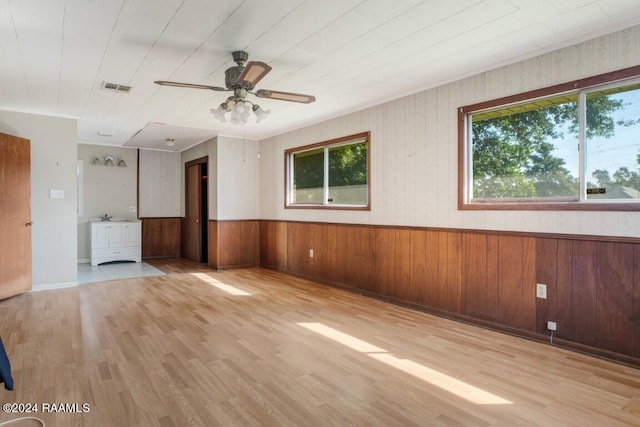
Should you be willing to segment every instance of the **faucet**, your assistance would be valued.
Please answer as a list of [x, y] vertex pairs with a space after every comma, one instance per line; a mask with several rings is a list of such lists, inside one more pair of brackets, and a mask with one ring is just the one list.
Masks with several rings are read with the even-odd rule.
[[106, 213], [101, 219], [103, 222], [108, 221], [109, 221], [113, 218], [112, 217], [107, 215]]

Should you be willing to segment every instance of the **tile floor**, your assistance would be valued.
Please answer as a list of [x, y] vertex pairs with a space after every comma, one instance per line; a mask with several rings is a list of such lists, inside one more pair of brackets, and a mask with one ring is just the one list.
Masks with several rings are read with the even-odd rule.
[[89, 264], [78, 264], [78, 281], [80, 285], [84, 284], [112, 280], [123, 279], [137, 277], [165, 275], [163, 272], [144, 262], [138, 263], [128, 262], [122, 263], [109, 263], [96, 266], [92, 266]]

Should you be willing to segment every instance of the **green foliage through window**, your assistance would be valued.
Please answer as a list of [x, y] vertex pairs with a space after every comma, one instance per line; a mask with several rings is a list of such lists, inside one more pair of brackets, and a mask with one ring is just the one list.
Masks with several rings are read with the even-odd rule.
[[[470, 152], [468, 164], [468, 201], [579, 201], [594, 199], [640, 199], [640, 83], [633, 81], [550, 96], [542, 99], [528, 100], [515, 104], [467, 114], [467, 148]], [[580, 153], [578, 146], [585, 146], [585, 153]], [[598, 187], [598, 191], [587, 190]]]
[[368, 161], [369, 135], [365, 133], [323, 143], [286, 151], [288, 170], [288, 206], [313, 206], [324, 207], [349, 206], [364, 207], [368, 206]]

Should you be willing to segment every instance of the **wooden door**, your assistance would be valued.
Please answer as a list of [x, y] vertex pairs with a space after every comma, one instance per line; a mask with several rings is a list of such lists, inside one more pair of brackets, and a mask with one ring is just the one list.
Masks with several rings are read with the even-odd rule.
[[185, 258], [201, 263], [202, 244], [201, 225], [202, 218], [201, 213], [201, 193], [202, 189], [200, 175], [201, 164], [193, 164], [186, 167], [185, 182], [186, 189], [185, 212], [185, 217], [186, 225], [185, 230], [186, 234], [185, 239]]
[[31, 185], [30, 178], [30, 140], [0, 133], [0, 283], [0, 300], [28, 291], [32, 288], [31, 221], [30, 194]]

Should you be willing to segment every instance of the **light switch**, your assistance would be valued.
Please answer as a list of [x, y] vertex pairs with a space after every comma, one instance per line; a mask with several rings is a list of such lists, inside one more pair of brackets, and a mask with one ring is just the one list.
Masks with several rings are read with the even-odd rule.
[[64, 190], [62, 189], [50, 189], [50, 193], [49, 196], [51, 199], [56, 198], [64, 198]]

